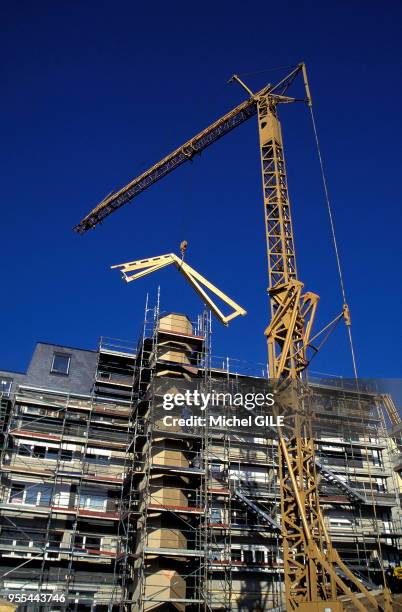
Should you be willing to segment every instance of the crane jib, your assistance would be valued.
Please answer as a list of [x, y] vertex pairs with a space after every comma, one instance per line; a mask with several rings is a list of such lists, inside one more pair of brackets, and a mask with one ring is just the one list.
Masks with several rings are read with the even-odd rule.
[[94, 227], [110, 214], [130, 201], [150, 186], [199, 153], [239, 125], [257, 113], [257, 105], [256, 100], [252, 98], [243, 103], [228, 113], [159, 162], [117, 192], [109, 195], [88, 214], [74, 229], [81, 234]]

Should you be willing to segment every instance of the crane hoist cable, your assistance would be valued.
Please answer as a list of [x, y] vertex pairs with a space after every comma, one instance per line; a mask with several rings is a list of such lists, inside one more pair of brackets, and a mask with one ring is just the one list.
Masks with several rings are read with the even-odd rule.
[[[320, 168], [324, 192], [330, 225], [338, 272], [341, 293], [343, 301], [344, 318], [348, 332], [348, 336], [354, 374], [357, 389], [359, 393], [359, 386], [355, 350], [353, 341], [349, 311], [349, 307], [347, 302], [345, 284], [338, 243], [335, 228], [334, 218], [329, 193], [328, 186], [318, 134], [312, 103], [310, 101], [309, 106], [315, 141]], [[387, 587], [384, 564], [383, 564], [381, 539], [378, 527], [378, 521], [371, 474], [370, 465], [368, 461], [368, 469], [369, 473], [373, 512], [375, 520], [375, 528], [377, 544], [380, 553], [379, 558], [382, 577], [384, 587]], [[366, 457], [368, 457], [368, 448], [365, 442]]]
[[352, 361], [353, 366], [354, 376], [357, 382], [358, 376], [355, 351], [352, 334], [348, 302], [347, 302], [344, 278], [335, 226], [333, 213], [329, 195], [328, 185], [319, 141], [317, 128], [312, 103], [310, 103], [309, 106], [315, 141], [320, 168], [325, 198], [329, 219], [338, 272], [340, 287], [343, 303], [343, 308], [347, 315], [345, 319], [348, 335]]

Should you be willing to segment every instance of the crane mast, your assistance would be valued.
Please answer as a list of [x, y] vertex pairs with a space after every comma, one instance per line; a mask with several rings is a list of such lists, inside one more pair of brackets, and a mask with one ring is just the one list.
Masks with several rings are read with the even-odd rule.
[[296, 378], [308, 365], [306, 353], [315, 312], [319, 297], [314, 293], [303, 293], [303, 284], [297, 278], [296, 256], [289, 198], [280, 122], [277, 116], [277, 98], [267, 93], [258, 96], [258, 118], [266, 236], [270, 301], [271, 307], [271, 321], [265, 332], [268, 340], [268, 360], [271, 378], [278, 379], [285, 377]]
[[[110, 194], [73, 229], [82, 234], [93, 228], [112, 212], [130, 201], [148, 187], [248, 119], [257, 115], [258, 121], [263, 191], [271, 318], [265, 333], [267, 338], [270, 378], [290, 387], [291, 416], [287, 418], [289, 435], [279, 434], [278, 448], [286, 603], [288, 611], [338, 612], [344, 609], [337, 596], [341, 593], [348, 596], [357, 610], [363, 612], [367, 609], [340, 576], [347, 577], [364, 596], [374, 610], [391, 610], [386, 589], [383, 608], [342, 561], [333, 547], [325, 525], [319, 499], [314, 443], [311, 425], [310, 392], [301, 375], [308, 365], [307, 351], [319, 296], [305, 290], [297, 275], [296, 256], [281, 130], [277, 110], [279, 104], [300, 101], [311, 103], [305, 66], [301, 63], [276, 85], [268, 85], [255, 94], [236, 76], [232, 78], [239, 82], [251, 97], [216, 121], [117, 192]], [[300, 72], [303, 77], [307, 97], [300, 100], [286, 96], [287, 90]]]
[[291, 414], [286, 418], [291, 430], [289, 437], [280, 436], [278, 447], [285, 584], [288, 610], [302, 609], [304, 604], [332, 599], [336, 607], [336, 583], [332, 576], [318, 562], [328, 547], [329, 539], [324, 526], [319, 502], [313, 438], [310, 425], [311, 416], [308, 411], [308, 390], [299, 377], [307, 365], [307, 348], [312, 324], [319, 297], [312, 293], [303, 294], [303, 283], [298, 280], [293, 230], [280, 122], [277, 113], [277, 101], [267, 93], [258, 97], [258, 121], [266, 233], [271, 321], [266, 331], [270, 377], [279, 381], [289, 379], [291, 383]]

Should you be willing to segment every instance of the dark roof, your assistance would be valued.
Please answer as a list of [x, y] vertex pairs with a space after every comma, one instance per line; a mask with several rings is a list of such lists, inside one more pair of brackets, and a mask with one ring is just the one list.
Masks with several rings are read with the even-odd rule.
[[67, 346], [63, 344], [60, 344], [51, 342], [41, 341], [37, 341], [37, 345], [41, 344], [58, 348], [64, 348], [70, 350], [76, 350], [94, 353], [96, 353], [99, 351], [96, 349], [90, 349], [78, 347]]
[[14, 370], [4, 369], [0, 368], [0, 373], [3, 374], [12, 374], [25, 375], [26, 373], [26, 372]]

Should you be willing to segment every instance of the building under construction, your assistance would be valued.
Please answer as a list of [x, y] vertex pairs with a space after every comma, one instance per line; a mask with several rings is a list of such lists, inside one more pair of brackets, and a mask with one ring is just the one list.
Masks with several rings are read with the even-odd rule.
[[[184, 314], [160, 314], [159, 307], [146, 307], [144, 326], [138, 345], [101, 339], [97, 352], [39, 343], [25, 375], [2, 371], [1, 419], [2, 457], [0, 550], [1, 560], [1, 597], [20, 596], [18, 610], [217, 610], [285, 610], [284, 576], [277, 435], [267, 426], [258, 434], [220, 427], [164, 426], [163, 397], [188, 390], [257, 391], [266, 385], [266, 373], [250, 364], [212, 357], [209, 315], [203, 314], [194, 325]], [[386, 433], [393, 407], [391, 398], [370, 390], [357, 389], [341, 379], [319, 381], [310, 378], [309, 384], [317, 425], [315, 460], [321, 505], [332, 541], [347, 566], [371, 593], [379, 592], [385, 574], [388, 583], [401, 558], [398, 539], [401, 535], [400, 480], [393, 467], [397, 449], [394, 436]], [[233, 406], [219, 407], [222, 414], [231, 413]], [[344, 609], [355, 609], [345, 596]]]
[[[188, 241], [180, 243], [181, 258], [172, 253], [116, 265], [127, 283], [172, 264], [199, 294], [207, 309], [194, 325], [184, 314], [161, 314], [158, 306], [146, 306], [143, 330], [137, 346], [102, 340], [96, 352], [39, 344], [26, 374], [13, 376], [5, 371], [1, 407], [2, 479], [0, 551], [4, 569], [1, 575], [3, 595], [27, 610], [144, 610], [212, 611], [285, 610], [292, 612], [392, 611], [398, 603], [391, 596], [402, 573], [400, 565], [401, 508], [398, 454], [401, 420], [390, 396], [375, 386], [358, 381], [350, 313], [305, 64], [301, 62], [280, 80], [254, 92], [235, 74], [232, 78], [249, 97], [116, 192], [112, 191], [78, 223], [74, 230], [83, 235], [148, 188], [249, 119], [257, 118], [262, 180], [270, 311], [265, 331], [269, 367], [251, 368], [229, 359], [214, 359], [211, 349], [211, 312], [224, 324], [247, 312], [183, 260]], [[339, 279], [341, 305], [330, 305], [338, 314], [318, 331], [313, 330], [319, 295], [306, 290], [298, 274], [281, 126], [278, 113], [281, 104], [303, 103], [308, 107], [321, 173]], [[346, 326], [354, 373], [353, 382], [340, 379], [315, 380], [307, 366], [341, 320]], [[262, 426], [247, 429], [248, 397], [267, 396], [276, 396], [270, 417], [264, 403], [253, 406]], [[191, 395], [204, 396], [204, 422], [194, 420], [194, 406], [186, 400]], [[168, 424], [166, 399], [179, 398]], [[215, 301], [216, 297], [232, 310], [226, 315]]]

